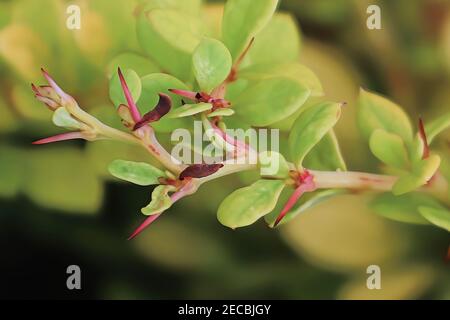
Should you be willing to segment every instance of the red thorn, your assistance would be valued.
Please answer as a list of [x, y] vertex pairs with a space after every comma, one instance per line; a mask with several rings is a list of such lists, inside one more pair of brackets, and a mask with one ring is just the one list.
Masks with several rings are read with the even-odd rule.
[[125, 79], [121, 70], [119, 66], [118, 71], [118, 73], [122, 88], [123, 91], [128, 104], [132, 117], [135, 122], [139, 122], [141, 120], [141, 116], [139, 111], [135, 103], [131, 93]]
[[427, 139], [426, 130], [425, 132], [424, 124], [422, 118], [419, 118], [419, 135], [424, 144], [423, 153], [422, 159], [426, 159], [429, 157], [430, 153], [429, 145]]
[[277, 227], [278, 225], [292, 208], [293, 208], [300, 198], [304, 193], [314, 191], [316, 188], [312, 177], [309, 172], [305, 171], [305, 173], [300, 176], [300, 184], [298, 188], [294, 192], [289, 199], [286, 204], [282, 211], [277, 218], [274, 224], [274, 227]]
[[33, 145], [40, 145], [63, 141], [78, 139], [84, 139], [84, 138], [81, 132], [68, 132], [70, 133], [65, 133], [46, 138], [36, 141], [32, 142]]
[[31, 82], [31, 87], [34, 93], [35, 92], [37, 94], [39, 94], [38, 88], [32, 83]]
[[158, 219], [161, 214], [156, 214], [158, 215], [152, 215], [145, 219], [143, 223], [133, 232], [127, 240], [131, 240], [133, 239], [140, 234], [143, 230], [149, 226], [157, 219]]

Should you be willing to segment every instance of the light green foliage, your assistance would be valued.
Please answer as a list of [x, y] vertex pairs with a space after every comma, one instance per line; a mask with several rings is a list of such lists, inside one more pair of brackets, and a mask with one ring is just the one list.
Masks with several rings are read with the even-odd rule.
[[136, 162], [120, 160], [115, 160], [109, 165], [108, 169], [111, 174], [115, 177], [119, 179], [127, 181], [138, 185], [145, 186], [154, 185], [160, 183], [159, 179], [166, 177], [165, 173], [159, 169], [149, 164], [140, 162]]
[[168, 185], [161, 185], [156, 187], [152, 193], [152, 199], [149, 205], [145, 207], [141, 210], [143, 214], [150, 216], [151, 215], [159, 214], [170, 208], [173, 203], [169, 195], [169, 192], [177, 191], [175, 187]]
[[448, 113], [444, 115], [425, 125], [425, 130], [427, 134], [428, 142], [432, 143], [436, 136], [438, 135], [445, 130], [449, 128], [450, 128], [450, 113]]
[[272, 19], [262, 31], [256, 37], [252, 47], [249, 52], [245, 63], [249, 63], [253, 65], [269, 65], [277, 63], [285, 63], [297, 61], [300, 54], [300, 46], [301, 38], [295, 18], [289, 14], [279, 13], [274, 15]]
[[276, 172], [266, 176], [268, 177], [280, 179], [284, 179], [288, 178], [289, 174], [289, 166], [286, 160], [283, 155], [277, 152], [271, 151], [267, 151], [259, 153], [259, 162], [261, 169], [270, 170], [274, 168], [279, 168]]
[[180, 107], [170, 114], [170, 118], [179, 118], [191, 116], [210, 110], [212, 107], [212, 105], [208, 103], [199, 103], [197, 104], [187, 104]]
[[199, 45], [194, 51], [192, 59], [194, 74], [201, 90], [208, 93], [221, 84], [228, 76], [231, 70], [232, 64], [232, 60], [229, 50], [219, 41], [214, 39], [206, 38], [201, 41]]
[[274, 180], [259, 180], [250, 186], [239, 189], [230, 194], [221, 204], [218, 210], [218, 219], [223, 225], [233, 229], [247, 226], [252, 224], [265, 215], [273, 210], [284, 187], [284, 183], [282, 181]]
[[191, 68], [192, 54], [200, 42], [205, 32], [200, 19], [185, 12], [174, 10], [168, 10], [156, 9], [149, 11], [144, 11], [140, 16], [138, 20], [137, 31], [139, 41], [144, 51], [163, 69], [183, 80], [190, 80], [192, 72]]
[[400, 169], [407, 169], [409, 164], [408, 153], [404, 142], [401, 137], [393, 133], [389, 133], [382, 129], [377, 129], [372, 134], [369, 142], [372, 153], [380, 160], [386, 164], [393, 167]]
[[346, 171], [347, 167], [341, 152], [337, 138], [333, 130], [332, 130], [324, 136], [311, 150], [306, 156], [304, 160], [305, 167], [310, 169], [321, 170], [337, 170]]
[[289, 146], [294, 163], [298, 168], [302, 168], [304, 159], [314, 146], [318, 144], [323, 137], [332, 129], [340, 117], [341, 111], [341, 104], [329, 102], [326, 102], [309, 108], [302, 113], [300, 115], [294, 124], [289, 137]]
[[[127, 101], [124, 94], [118, 74], [117, 70], [113, 75], [110, 80], [109, 91], [110, 98], [113, 103], [117, 107], [122, 104], [128, 105]], [[142, 91], [142, 87], [141, 80], [139, 76], [135, 71], [130, 69], [122, 70], [122, 71], [127, 84], [135, 103], [139, 100]]]
[[59, 127], [63, 127], [69, 129], [80, 129], [82, 124], [72, 117], [65, 107], [60, 107], [54, 112], [53, 117], [52, 119], [54, 124]]
[[358, 123], [361, 131], [367, 140], [369, 140], [373, 132], [377, 129], [384, 129], [386, 132], [396, 134], [402, 138], [408, 145], [411, 142], [413, 135], [412, 127], [409, 119], [406, 113], [397, 105], [385, 98], [370, 92], [361, 89], [358, 104]]
[[123, 70], [129, 69], [133, 70], [141, 77], [148, 74], [160, 72], [160, 71], [157, 65], [149, 59], [138, 54], [129, 52], [131, 53], [123, 53], [118, 55], [112, 59], [109, 63], [107, 67], [107, 75], [109, 79], [116, 73], [119, 67]]
[[442, 208], [420, 207], [419, 210], [420, 214], [427, 220], [431, 223], [450, 232], [450, 211], [444, 208], [443, 208]]
[[419, 207], [423, 206], [435, 208], [441, 208], [442, 206], [435, 200], [432, 197], [416, 192], [398, 196], [396, 196], [391, 193], [387, 193], [377, 196], [371, 204], [371, 208], [378, 214], [386, 218], [400, 222], [416, 224], [430, 224], [427, 220], [420, 215], [419, 211]]
[[441, 161], [440, 156], [433, 154], [428, 158], [412, 164], [412, 168], [411, 172], [400, 177], [395, 184], [392, 191], [396, 195], [400, 195], [414, 190], [424, 185], [431, 179], [438, 169]]
[[251, 39], [257, 35], [268, 23], [272, 17], [276, 9], [279, 0], [260, 0], [256, 1], [252, 0], [229, 0], [226, 2], [222, 24], [222, 37], [225, 44], [226, 44], [230, 51], [234, 60], [236, 60], [249, 43]]
[[301, 64], [296, 62], [287, 63], [283, 62], [278, 64], [264, 65], [258, 65], [252, 66], [242, 69], [239, 74], [241, 78], [251, 80], [258, 80], [269, 79], [275, 77], [286, 77], [298, 81], [303, 86], [307, 88], [311, 91], [311, 96], [323, 96], [324, 92], [320, 81], [313, 71]]
[[260, 127], [267, 126], [290, 116], [298, 110], [303, 105], [310, 94], [310, 90], [300, 84], [296, 81], [285, 77], [275, 77], [262, 81], [258, 81], [252, 82], [244, 92], [236, 98], [232, 106], [236, 110], [236, 114], [251, 125]]
[[235, 114], [235, 111], [232, 109], [227, 108], [223, 109], [217, 109], [217, 110], [210, 113], [208, 115], [209, 118], [218, 117], [226, 117], [231, 116]]

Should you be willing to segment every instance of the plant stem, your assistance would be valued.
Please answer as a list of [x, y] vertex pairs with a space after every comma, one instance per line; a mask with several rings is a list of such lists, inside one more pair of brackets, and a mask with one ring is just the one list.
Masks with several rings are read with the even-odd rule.
[[342, 188], [346, 189], [363, 190], [390, 191], [398, 178], [394, 176], [382, 175], [359, 172], [344, 172], [310, 171], [313, 176], [317, 188], [322, 189]]

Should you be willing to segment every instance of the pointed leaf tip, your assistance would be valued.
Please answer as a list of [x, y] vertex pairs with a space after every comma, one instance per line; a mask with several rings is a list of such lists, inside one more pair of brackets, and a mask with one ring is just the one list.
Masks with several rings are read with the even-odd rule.
[[144, 220], [144, 222], [131, 234], [127, 240], [131, 240], [135, 238], [137, 236], [145, 229], [152, 224], [155, 220], [159, 218], [160, 214], [158, 215], [154, 215], [150, 216]]
[[141, 120], [141, 116], [136, 104], [134, 100], [127, 84], [124, 76], [119, 66], [118, 68], [118, 74], [122, 88], [123, 91], [128, 104], [128, 106], [131, 112], [132, 117], [135, 122], [139, 122]]

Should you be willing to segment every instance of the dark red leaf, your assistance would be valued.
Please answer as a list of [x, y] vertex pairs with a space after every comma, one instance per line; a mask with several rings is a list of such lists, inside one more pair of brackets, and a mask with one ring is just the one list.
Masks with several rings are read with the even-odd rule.
[[151, 111], [144, 115], [140, 121], [136, 123], [133, 130], [136, 130], [150, 123], [158, 121], [164, 116], [168, 113], [169, 113], [172, 105], [171, 99], [168, 95], [162, 94], [160, 92], [159, 96], [160, 98], [158, 103], [156, 107]]
[[209, 176], [215, 173], [225, 165], [221, 164], [195, 164], [197, 165], [192, 165], [187, 168], [180, 174], [179, 178], [180, 180], [184, 180], [186, 178], [201, 178]]

